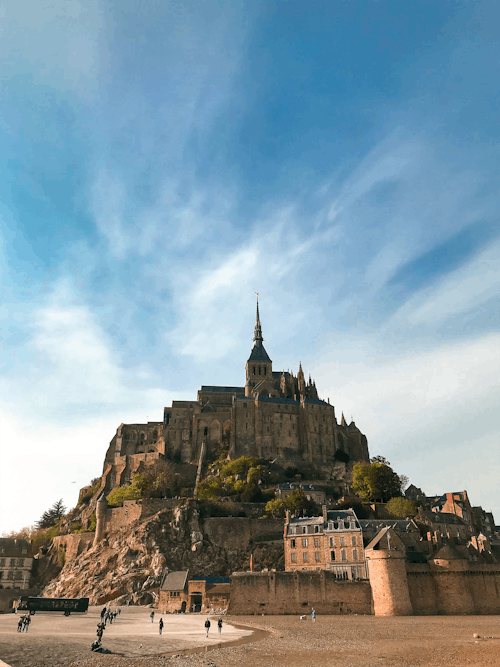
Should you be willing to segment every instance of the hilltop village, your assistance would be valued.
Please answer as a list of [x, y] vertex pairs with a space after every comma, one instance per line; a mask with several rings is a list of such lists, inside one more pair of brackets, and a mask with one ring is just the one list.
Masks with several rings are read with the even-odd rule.
[[299, 614], [313, 605], [319, 613], [395, 615], [428, 614], [490, 614], [500, 612], [500, 539], [492, 514], [472, 505], [465, 490], [429, 497], [412, 484], [403, 494], [411, 515], [398, 517], [385, 498], [365, 498], [356, 485], [356, 471], [377, 465], [397, 481], [391, 493], [400, 499], [404, 491], [387, 462], [370, 459], [367, 438], [353, 422], [337, 421], [333, 404], [320, 398], [313, 378], [306, 378], [300, 363], [297, 374], [275, 369], [264, 346], [258, 302], [253, 343], [245, 368], [244, 386], [201, 386], [195, 401], [175, 401], [163, 411], [163, 422], [120, 424], [106, 451], [102, 475], [80, 491], [79, 504], [52, 527], [43, 542], [18, 537], [0, 539], [0, 610], [9, 610], [21, 592], [56, 597], [89, 597], [92, 604], [151, 604], [165, 612], [205, 612], [227, 610], [234, 614]]

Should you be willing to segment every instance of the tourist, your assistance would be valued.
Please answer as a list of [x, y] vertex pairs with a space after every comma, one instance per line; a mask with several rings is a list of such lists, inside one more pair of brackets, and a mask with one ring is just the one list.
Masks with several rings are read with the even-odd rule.
[[107, 610], [105, 605], [101, 611], [101, 620], [103, 620]]
[[159, 633], [160, 637], [162, 635], [162, 631], [163, 629], [164, 623], [162, 618], [160, 618], [159, 625]]
[[204, 625], [205, 625], [206, 631], [206, 637], [208, 637], [209, 631], [209, 630], [211, 626], [210, 620], [207, 618]]
[[154, 611], [152, 611], [150, 615], [151, 623], [155, 622], [154, 621]]
[[218, 625], [218, 632], [220, 635], [221, 631], [223, 622], [221, 617], [219, 617], [217, 625]]
[[316, 613], [314, 609], [313, 607], [311, 613], [312, 621], [315, 622], [316, 618]]
[[17, 630], [17, 632], [21, 632], [23, 628], [24, 620], [23, 622], [23, 617], [20, 617], [18, 621]]

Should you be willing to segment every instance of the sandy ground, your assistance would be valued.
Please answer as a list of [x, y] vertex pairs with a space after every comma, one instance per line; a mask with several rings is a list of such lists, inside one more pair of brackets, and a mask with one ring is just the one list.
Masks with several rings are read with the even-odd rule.
[[[93, 655], [89, 650], [98, 616], [98, 610], [92, 610], [88, 616], [67, 618], [36, 615], [28, 634], [17, 634], [16, 629], [17, 616], [11, 614], [0, 616], [0, 658], [13, 667], [204, 667], [371, 667], [500, 667], [500, 616], [416, 617], [383, 618], [368, 616], [338, 616], [318, 617], [315, 623], [309, 618], [301, 622], [297, 616], [239, 617], [225, 618], [222, 634], [218, 635], [214, 622], [207, 641], [203, 626], [206, 616], [164, 616], [165, 627], [163, 637], [157, 636], [159, 615], [157, 611], [154, 626], [149, 619], [150, 609], [125, 608], [117, 623], [106, 629], [103, 645], [114, 652], [109, 655]], [[198, 646], [196, 653], [182, 654], [183, 649], [195, 650]], [[479, 640], [473, 637], [474, 632], [480, 634]], [[220, 647], [222, 641], [229, 642], [225, 647]], [[247, 628], [233, 627], [229, 623]]]
[[[220, 635], [217, 630], [216, 620], [212, 620], [208, 640], [204, 624], [207, 617], [199, 615], [176, 615], [155, 613], [154, 624], [150, 619], [151, 608], [125, 607], [114, 623], [105, 628], [102, 644], [116, 656], [131, 659], [147, 656], [154, 657], [186, 649], [209, 647], [225, 642], [245, 639], [253, 634], [251, 630], [239, 629], [225, 623]], [[18, 614], [0, 614], [0, 658], [12, 667], [49, 667], [79, 663], [90, 655], [90, 645], [96, 638], [96, 631], [101, 609], [93, 607], [87, 614], [73, 614], [67, 618], [61, 614], [37, 613], [33, 616], [28, 633], [17, 633]], [[163, 632], [160, 638], [158, 621], [162, 617], [164, 622]], [[124, 665], [134, 663], [123, 660]]]

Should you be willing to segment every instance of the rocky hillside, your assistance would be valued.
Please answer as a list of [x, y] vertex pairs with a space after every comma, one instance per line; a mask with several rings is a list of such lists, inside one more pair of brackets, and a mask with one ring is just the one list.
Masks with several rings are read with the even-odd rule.
[[[235, 571], [249, 570], [250, 553], [254, 554], [254, 562], [259, 570], [266, 568], [283, 569], [282, 520], [252, 519], [234, 517], [201, 519], [195, 506], [188, 504], [173, 510], [163, 510], [148, 518], [111, 533], [99, 544], [71, 560], [66, 561], [58, 577], [45, 587], [44, 595], [55, 597], [89, 597], [92, 604], [101, 604], [113, 600], [115, 604], [149, 604], [156, 602], [162, 579], [168, 572], [188, 568], [192, 576], [228, 576]], [[55, 551], [48, 556], [54, 561], [61, 557]]]

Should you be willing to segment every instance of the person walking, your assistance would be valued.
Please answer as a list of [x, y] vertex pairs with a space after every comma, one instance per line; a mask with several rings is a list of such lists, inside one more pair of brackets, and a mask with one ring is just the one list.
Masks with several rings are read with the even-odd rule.
[[207, 618], [204, 625], [205, 625], [206, 631], [206, 637], [208, 637], [209, 632], [211, 625], [210, 620]]
[[103, 620], [107, 610], [105, 605], [101, 611], [101, 620]]
[[316, 618], [316, 613], [314, 609], [315, 608], [312, 608], [311, 615], [312, 621], [315, 622]]
[[221, 634], [222, 625], [223, 625], [222, 619], [223, 618], [219, 617], [217, 625], [218, 627], [218, 633]]
[[25, 618], [24, 625], [24, 629], [26, 633], [28, 632], [30, 623], [31, 623], [31, 618], [30, 616], [26, 616]]
[[164, 626], [164, 623], [162, 618], [160, 618], [159, 625], [159, 633], [160, 637], [162, 635], [162, 631]]
[[155, 622], [154, 621], [154, 611], [152, 611], [150, 615], [151, 623]]
[[20, 617], [18, 621], [17, 628], [17, 632], [21, 632], [23, 628], [23, 622], [24, 624], [23, 617]]

